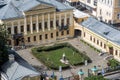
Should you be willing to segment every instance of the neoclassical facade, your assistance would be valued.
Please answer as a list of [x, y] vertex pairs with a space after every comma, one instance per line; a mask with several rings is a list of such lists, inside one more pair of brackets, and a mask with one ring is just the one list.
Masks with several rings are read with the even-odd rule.
[[7, 29], [10, 36], [9, 41], [9, 45], [15, 46], [24, 45], [35, 45], [47, 43], [52, 42], [56, 42], [54, 41], [62, 39], [72, 37], [74, 36], [74, 32], [73, 15], [73, 8], [69, 6], [65, 5], [54, 0], [18, 0], [12, 0], [8, 2], [0, 9], [1, 14], [4, 13], [4, 15], [0, 16], [1, 20], [3, 21], [6, 26], [6, 30]]
[[120, 60], [120, 31], [117, 30], [111, 27], [110, 26], [103, 23], [91, 17], [89, 18], [85, 21], [80, 24], [79, 25], [79, 30], [81, 30], [81, 38], [88, 43], [98, 49], [103, 52], [105, 52], [114, 56], [114, 58], [118, 60], [119, 62]]

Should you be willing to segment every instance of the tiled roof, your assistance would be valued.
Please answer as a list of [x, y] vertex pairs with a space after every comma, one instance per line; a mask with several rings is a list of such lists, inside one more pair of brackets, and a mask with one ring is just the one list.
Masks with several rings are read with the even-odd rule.
[[[55, 7], [57, 11], [58, 10], [61, 11], [70, 9], [74, 9], [72, 7], [59, 2], [55, 0], [4, 0], [6, 5], [5, 5], [1, 7], [0, 8], [0, 19], [5, 20], [3, 19], [15, 18], [24, 17], [23, 12], [27, 11], [41, 4], [51, 5]], [[2, 2], [1, 4], [3, 4]]]
[[88, 18], [87, 20], [80, 24], [82, 25], [82, 26], [87, 28], [92, 31], [98, 34], [99, 35], [100, 35], [105, 38], [115, 43], [120, 45], [120, 31], [113, 28], [109, 25], [103, 23], [99, 21], [92, 17]]
[[20, 57], [18, 56], [17, 55], [15, 61], [11, 61], [13, 62], [9, 61], [7, 62], [3, 65], [2, 66], [2, 70], [6, 75], [8, 77], [5, 77], [9, 79], [7, 80], [20, 80], [25, 77], [28, 76], [38, 76], [41, 74], [39, 73], [30, 65], [24, 60]]

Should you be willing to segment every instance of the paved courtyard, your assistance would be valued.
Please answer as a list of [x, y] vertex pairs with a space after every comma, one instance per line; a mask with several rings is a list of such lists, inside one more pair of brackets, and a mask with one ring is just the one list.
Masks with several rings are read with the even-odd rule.
[[[80, 70], [78, 69], [83, 69], [84, 73], [85, 71], [85, 76], [88, 76], [87, 71], [88, 73], [88, 69], [92, 68], [95, 64], [98, 68], [106, 67], [107, 65], [106, 66], [107, 61], [103, 59], [108, 55], [99, 56], [98, 53], [99, 52], [93, 51], [95, 50], [91, 48], [87, 45], [81, 42], [78, 38], [74, 38], [74, 39], [67, 40], [65, 41], [61, 41], [64, 42], [68, 42], [74, 46], [76, 48], [81, 51], [85, 51], [86, 52], [86, 56], [87, 55], [91, 58], [92, 62], [93, 63], [89, 63], [86, 67], [85, 65], [77, 67], [76, 67], [73, 69], [66, 70], [62, 71], [63, 77], [67, 77], [72, 76], [72, 72], [74, 74], [78, 74], [76, 73]], [[34, 66], [38, 66], [43, 68], [45, 71], [46, 68], [43, 64], [36, 59], [31, 53], [31, 48], [28, 49], [17, 51], [18, 54], [27, 61], [28, 61], [28, 63]], [[52, 74], [52, 70], [46, 70], [48, 75], [51, 75]], [[59, 78], [60, 75], [60, 72], [58, 71], [53, 71], [55, 72], [55, 76], [56, 74]]]

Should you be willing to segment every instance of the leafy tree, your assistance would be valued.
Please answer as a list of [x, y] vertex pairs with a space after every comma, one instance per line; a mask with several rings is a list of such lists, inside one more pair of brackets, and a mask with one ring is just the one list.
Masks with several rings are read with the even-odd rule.
[[89, 76], [91, 77], [86, 77], [85, 80], [109, 80], [107, 79], [106, 79], [102, 76]]
[[6, 26], [4, 25], [0, 25], [0, 65], [1, 65], [6, 61], [8, 60], [8, 54], [6, 53], [8, 53], [6, 45], [7, 45], [7, 41], [8, 37], [7, 32], [4, 27]]

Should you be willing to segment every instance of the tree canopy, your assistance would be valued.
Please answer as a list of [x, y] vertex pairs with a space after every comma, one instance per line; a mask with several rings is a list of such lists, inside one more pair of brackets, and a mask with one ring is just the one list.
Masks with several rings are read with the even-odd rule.
[[4, 63], [8, 58], [7, 55], [7, 49], [6, 44], [7, 46], [7, 41], [8, 37], [6, 29], [5, 30], [4, 25], [0, 25], [0, 65]]

